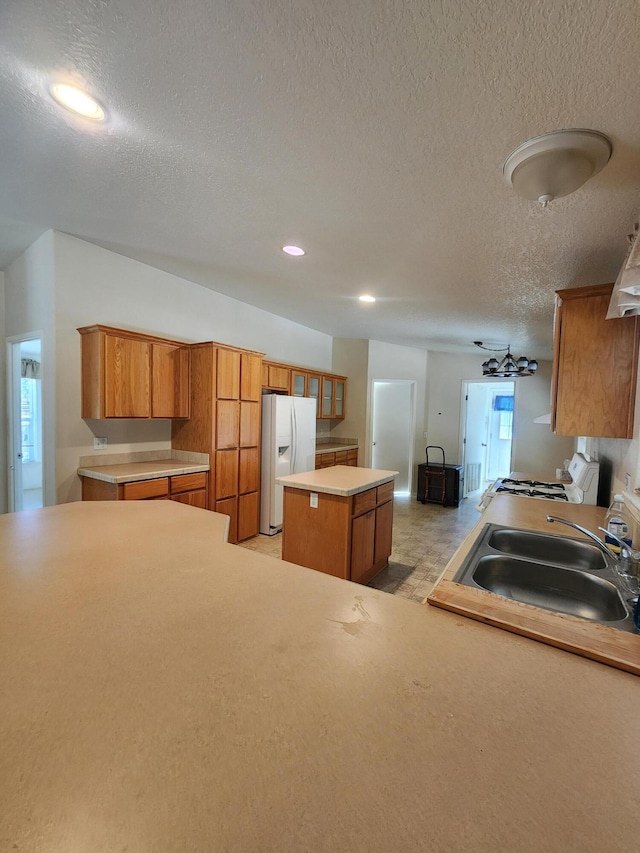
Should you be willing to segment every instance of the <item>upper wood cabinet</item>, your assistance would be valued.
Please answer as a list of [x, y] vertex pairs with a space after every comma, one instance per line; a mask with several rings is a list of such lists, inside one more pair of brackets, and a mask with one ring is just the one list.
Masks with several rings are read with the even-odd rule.
[[229, 349], [219, 348], [217, 360], [217, 395], [218, 399], [239, 399], [240, 391], [240, 368], [241, 360], [239, 351]]
[[85, 418], [187, 418], [189, 414], [189, 345], [137, 333], [98, 325], [78, 329], [81, 336], [81, 385], [82, 393], [81, 416]]
[[633, 420], [640, 339], [640, 323], [637, 317], [605, 320], [613, 286], [609, 284], [557, 291], [552, 388], [552, 414], [551, 427], [559, 435], [581, 435], [595, 437], [628, 438], [633, 437]]
[[341, 419], [345, 417], [346, 377], [309, 370], [299, 367], [269, 362], [263, 362], [262, 373], [262, 387], [267, 390], [274, 391], [280, 391], [298, 397], [308, 397], [316, 400], [316, 419]]
[[189, 416], [189, 370], [190, 356], [188, 347], [161, 343], [151, 343], [152, 382], [151, 405], [151, 417], [158, 418], [185, 418]]
[[290, 389], [290, 378], [291, 370], [288, 366], [267, 362], [263, 362], [262, 369], [262, 387], [266, 388], [270, 390], [281, 391], [288, 394]]

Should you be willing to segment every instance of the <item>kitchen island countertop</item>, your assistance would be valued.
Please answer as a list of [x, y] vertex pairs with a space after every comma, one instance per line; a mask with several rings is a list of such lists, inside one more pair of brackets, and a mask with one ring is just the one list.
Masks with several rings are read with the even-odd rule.
[[330, 467], [276, 478], [277, 483], [286, 487], [341, 496], [350, 496], [383, 484], [392, 480], [398, 475], [397, 471], [339, 465]]
[[547, 853], [637, 849], [638, 829], [635, 786], [640, 738], [636, 677], [479, 623], [223, 543], [209, 512], [165, 501], [75, 503], [0, 517], [0, 678], [9, 695], [0, 706], [0, 729], [3, 733], [3, 772], [0, 782], [0, 847], [30, 853], [43, 850], [236, 851], [447, 851]]

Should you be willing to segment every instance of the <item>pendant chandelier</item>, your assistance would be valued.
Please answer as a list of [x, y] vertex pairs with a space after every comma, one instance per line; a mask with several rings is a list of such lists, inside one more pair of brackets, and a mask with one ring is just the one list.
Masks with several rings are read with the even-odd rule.
[[505, 347], [491, 348], [484, 346], [481, 341], [473, 341], [474, 345], [489, 352], [504, 352], [506, 349], [506, 355], [499, 361], [494, 357], [490, 358], [482, 364], [483, 376], [489, 376], [497, 378], [513, 378], [521, 376], [529, 376], [534, 375], [538, 367], [538, 362], [534, 359], [529, 360], [526, 356], [520, 356], [517, 360], [512, 356], [510, 350], [510, 344]]

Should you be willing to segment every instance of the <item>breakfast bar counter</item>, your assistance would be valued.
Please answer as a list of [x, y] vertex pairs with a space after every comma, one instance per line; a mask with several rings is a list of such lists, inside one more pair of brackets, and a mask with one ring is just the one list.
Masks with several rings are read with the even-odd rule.
[[370, 853], [394, 851], [558, 853], [636, 850], [638, 837], [635, 779], [639, 763], [640, 719], [636, 713], [638, 681], [634, 676], [491, 627], [224, 543], [213, 513], [166, 501], [76, 503], [0, 517], [0, 680], [6, 693], [0, 707], [3, 771], [0, 777], [0, 849], [25, 853], [218, 851], [360, 851]]

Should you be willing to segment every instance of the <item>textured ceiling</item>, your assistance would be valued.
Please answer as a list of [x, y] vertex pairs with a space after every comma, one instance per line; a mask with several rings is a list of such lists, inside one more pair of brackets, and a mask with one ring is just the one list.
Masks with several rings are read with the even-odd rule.
[[[550, 354], [554, 289], [613, 280], [626, 252], [626, 236], [640, 210], [640, 122], [638, 118], [640, 6], [636, 0], [540, 0], [534, 3], [464, 0], [185, 0], [1, 0], [0, 11], [0, 268], [49, 227], [71, 233], [332, 335], [369, 338], [434, 349], [472, 350], [469, 341], [511, 342], [515, 351], [543, 357]], [[502, 163], [511, 150], [531, 136], [566, 127], [589, 127], [609, 134], [615, 148], [609, 165], [581, 189], [543, 209], [516, 196], [501, 176]], [[107, 105], [111, 118], [105, 126], [89, 126], [58, 109], [45, 92], [50, 76], [62, 76], [83, 83]], [[286, 242], [304, 246], [307, 257], [292, 260], [279, 251]], [[378, 296], [376, 305], [363, 306], [354, 298], [365, 290]]]

